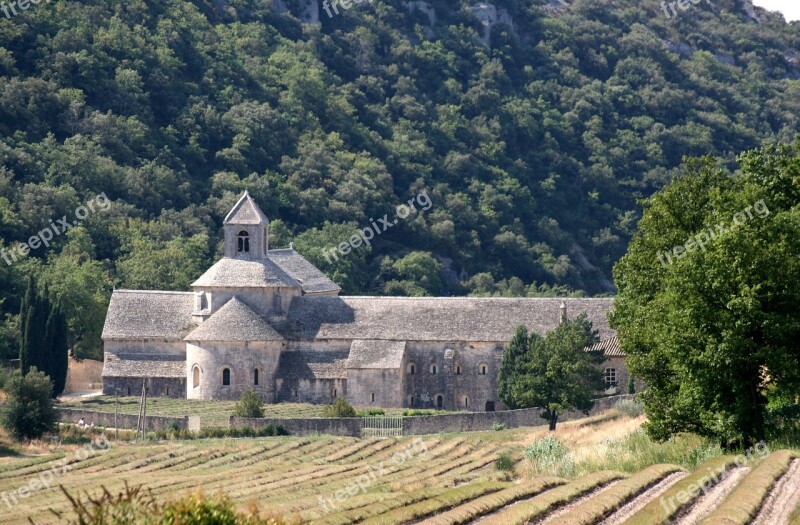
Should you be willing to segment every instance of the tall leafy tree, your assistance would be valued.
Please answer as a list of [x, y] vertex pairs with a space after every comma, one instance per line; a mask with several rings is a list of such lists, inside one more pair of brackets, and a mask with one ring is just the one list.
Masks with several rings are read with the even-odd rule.
[[615, 268], [615, 279], [620, 292], [610, 321], [619, 333], [631, 372], [649, 385], [641, 394], [648, 416], [647, 431], [658, 440], [688, 431], [719, 440], [725, 446], [751, 445], [768, 435], [767, 414], [770, 399], [795, 398], [800, 390], [800, 352], [796, 349], [800, 331], [800, 237], [800, 153], [788, 146], [769, 146], [740, 156], [741, 175], [731, 178], [711, 159], [689, 162], [684, 175], [647, 200], [638, 232], [625, 255]]
[[604, 387], [600, 366], [604, 357], [599, 352], [589, 352], [585, 349], [597, 341], [597, 333], [593, 330], [591, 322], [583, 314], [574, 320], [564, 320], [559, 326], [544, 337], [536, 335], [526, 337], [524, 331], [518, 328], [513, 341], [514, 345], [507, 361], [505, 354], [501, 369], [499, 382], [503, 387], [501, 399], [510, 407], [519, 408], [542, 407], [542, 417], [548, 420], [549, 430], [555, 430], [559, 416], [569, 410], [589, 411], [594, 405], [593, 396]]

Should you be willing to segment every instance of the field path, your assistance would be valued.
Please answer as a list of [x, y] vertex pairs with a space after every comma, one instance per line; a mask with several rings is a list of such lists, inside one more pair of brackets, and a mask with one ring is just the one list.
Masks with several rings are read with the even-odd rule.
[[722, 480], [711, 488], [709, 492], [700, 496], [689, 512], [678, 520], [678, 525], [694, 525], [698, 523], [715, 509], [730, 493], [744, 476], [750, 471], [750, 467], [738, 467], [728, 472]]
[[775, 485], [765, 501], [759, 513], [753, 523], [753, 525], [788, 525], [790, 517], [794, 510], [800, 503], [800, 459], [794, 459], [790, 465], [789, 469]]
[[680, 471], [669, 475], [658, 483], [639, 495], [616, 511], [600, 523], [600, 525], [621, 525], [629, 518], [654, 499], [663, 493], [673, 485], [690, 473], [684, 471]]

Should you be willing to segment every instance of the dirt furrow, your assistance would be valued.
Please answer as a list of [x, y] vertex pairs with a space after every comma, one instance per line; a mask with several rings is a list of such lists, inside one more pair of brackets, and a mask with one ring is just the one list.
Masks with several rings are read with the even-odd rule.
[[794, 459], [788, 470], [775, 485], [765, 501], [764, 504], [753, 522], [753, 525], [788, 525], [790, 517], [794, 510], [800, 503], [800, 459]]
[[688, 472], [679, 471], [669, 475], [652, 487], [637, 496], [632, 500], [620, 508], [600, 523], [600, 525], [621, 525], [627, 520], [651, 501], [661, 495], [674, 484], [688, 475]]
[[711, 490], [699, 497], [698, 501], [694, 504], [689, 512], [680, 518], [677, 525], [694, 525], [698, 523], [715, 509], [730, 493], [736, 486], [741, 479], [750, 471], [750, 467], [740, 467], [729, 471], [722, 480], [711, 488]]
[[600, 486], [583, 496], [567, 504], [560, 507], [553, 512], [541, 519], [528, 522], [532, 525], [544, 525], [559, 517], [585, 502], [593, 498], [602, 492], [612, 487], [622, 480], [616, 480], [604, 485]]

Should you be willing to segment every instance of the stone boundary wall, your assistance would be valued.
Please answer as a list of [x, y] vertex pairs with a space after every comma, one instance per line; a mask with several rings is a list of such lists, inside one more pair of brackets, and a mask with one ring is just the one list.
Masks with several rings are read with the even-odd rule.
[[[103, 412], [57, 407], [60, 417], [61, 422], [68, 423], [77, 424], [82, 417], [87, 424], [94, 423], [96, 427], [114, 428], [114, 420], [115, 416], [113, 412]], [[152, 416], [146, 416], [147, 423], [146, 428], [148, 431], [157, 430], [166, 430], [173, 423], [179, 429], [187, 429], [189, 426], [189, 417], [174, 417]], [[124, 414], [120, 413], [117, 417], [117, 426], [121, 429], [135, 429], [138, 421], [138, 414]]]
[[315, 418], [293, 419], [267, 418], [242, 418], [231, 416], [229, 425], [233, 428], [246, 427], [256, 429], [270, 424], [280, 425], [291, 435], [299, 436], [318, 435], [318, 434], [354, 437], [360, 437], [363, 418]]
[[[491, 430], [495, 424], [502, 424], [509, 428], [547, 425], [547, 421], [539, 416], [542, 409], [533, 408], [505, 411], [464, 413], [441, 415], [403, 417], [403, 435], [421, 435], [448, 432], [466, 432]], [[328, 418], [282, 419], [273, 418], [251, 419], [230, 417], [230, 427], [242, 427], [257, 428], [271, 424], [283, 426], [291, 435], [302, 436], [320, 434], [355, 437], [360, 437], [363, 418]], [[618, 402], [625, 399], [632, 399], [634, 395], [622, 395], [596, 399], [594, 408], [589, 412], [588, 416], [596, 415], [612, 408]], [[559, 417], [559, 422], [563, 422], [588, 417], [581, 412], [566, 412]]]

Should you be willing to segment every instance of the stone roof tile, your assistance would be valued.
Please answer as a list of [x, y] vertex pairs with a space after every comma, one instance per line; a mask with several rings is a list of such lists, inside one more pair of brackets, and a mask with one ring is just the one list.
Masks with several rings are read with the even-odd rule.
[[401, 367], [406, 347], [406, 341], [366, 340], [359, 339], [352, 342], [347, 363], [347, 369], [396, 369]]
[[136, 339], [181, 340], [193, 328], [192, 317], [194, 298], [193, 293], [187, 292], [144, 291], [138, 290], [115, 290], [112, 294], [108, 309], [102, 334], [102, 339]]
[[296, 350], [282, 352], [277, 370], [276, 377], [284, 379], [346, 379], [346, 365], [349, 351], [326, 351]]
[[289, 275], [274, 262], [267, 258], [253, 259], [246, 259], [223, 257], [209, 269], [196, 281], [192, 283], [192, 287], [245, 287], [300, 287], [299, 283]]
[[258, 206], [250, 195], [246, 190], [241, 198], [237, 202], [225, 218], [223, 224], [249, 225], [258, 224], [268, 224], [268, 219]]
[[613, 308], [613, 299], [541, 298], [422, 298], [388, 297], [305, 297], [295, 297], [289, 309], [287, 322], [280, 329], [287, 338], [307, 340], [320, 339], [369, 339], [415, 341], [472, 341], [499, 342], [508, 341], [519, 324], [523, 324], [530, 330], [543, 334], [556, 328], [560, 320], [560, 304], [565, 302], [570, 319], [585, 312], [602, 339], [606, 339], [616, 334], [608, 325], [606, 314]]
[[186, 378], [186, 357], [182, 355], [156, 354], [114, 354], [108, 353], [105, 357], [102, 375], [106, 377], [166, 378]]
[[187, 341], [268, 341], [283, 340], [282, 336], [270, 326], [268, 322], [261, 317], [242, 300], [235, 296], [183, 339]]
[[268, 253], [269, 258], [302, 286], [303, 292], [309, 294], [324, 292], [338, 292], [342, 289], [294, 249], [290, 249], [270, 250]]

